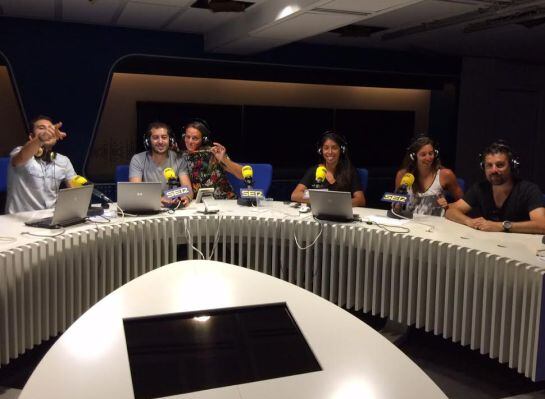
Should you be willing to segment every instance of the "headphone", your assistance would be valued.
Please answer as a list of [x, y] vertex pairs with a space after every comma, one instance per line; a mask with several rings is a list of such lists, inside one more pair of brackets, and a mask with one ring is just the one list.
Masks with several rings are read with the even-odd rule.
[[408, 155], [411, 161], [415, 162], [417, 159], [417, 148], [420, 148], [428, 144], [432, 145], [434, 149], [435, 159], [439, 159], [440, 155], [439, 154], [438, 146], [436, 142], [427, 136], [422, 135], [415, 138], [412, 142], [407, 149]]
[[520, 162], [518, 156], [516, 156], [511, 148], [506, 141], [500, 139], [495, 141], [485, 148], [478, 156], [480, 168], [484, 171], [485, 169], [485, 157], [490, 154], [501, 153], [507, 154], [512, 172], [516, 174], [520, 166]]
[[143, 144], [146, 151], [151, 150], [151, 129], [166, 128], [169, 139], [169, 149], [176, 148], [176, 141], [172, 134], [171, 129], [168, 125], [164, 124], [159, 125], [158, 122], [154, 122], [149, 124], [146, 132], [143, 138]]
[[346, 139], [341, 135], [331, 130], [326, 130], [322, 135], [316, 146], [317, 148], [317, 152], [321, 157], [323, 154], [323, 149], [322, 151], [323, 144], [328, 138], [334, 141], [339, 144], [341, 152], [344, 156], [348, 148], [348, 144]]
[[184, 140], [186, 135], [186, 128], [192, 127], [200, 131], [202, 137], [201, 141], [202, 145], [208, 145], [212, 142], [211, 138], [211, 130], [208, 123], [203, 119], [198, 118], [194, 118], [189, 122], [182, 128], [182, 140]]
[[57, 155], [56, 152], [52, 151], [44, 150], [45, 149], [41, 146], [34, 156], [37, 159], [41, 159], [45, 161], [46, 162], [50, 162], [54, 161]]

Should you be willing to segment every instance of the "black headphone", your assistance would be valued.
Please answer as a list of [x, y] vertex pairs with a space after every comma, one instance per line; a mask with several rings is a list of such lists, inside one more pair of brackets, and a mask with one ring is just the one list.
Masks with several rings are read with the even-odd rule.
[[169, 149], [172, 149], [176, 147], [176, 141], [172, 134], [171, 129], [168, 125], [162, 123], [154, 122], [149, 124], [145, 134], [143, 138], [143, 144], [146, 151], [151, 150], [151, 140], [150, 138], [152, 129], [162, 128], [166, 128], [169, 139]]
[[317, 152], [321, 157], [323, 154], [322, 148], [324, 143], [328, 138], [338, 143], [340, 147], [341, 152], [344, 156], [348, 148], [348, 144], [346, 139], [341, 135], [331, 130], [326, 130], [322, 135], [316, 146], [317, 148]]
[[508, 156], [511, 169], [513, 173], [517, 173], [520, 166], [520, 162], [518, 156], [516, 156], [511, 148], [506, 141], [500, 139], [495, 141], [485, 148], [478, 156], [480, 168], [484, 171], [485, 169], [485, 157], [490, 154], [500, 153], [504, 153]]
[[411, 161], [417, 161], [417, 148], [420, 148], [428, 144], [432, 145], [434, 149], [435, 157], [437, 160], [440, 157], [437, 143], [433, 140], [427, 136], [423, 135], [416, 137], [407, 148], [408, 155]]
[[202, 145], [208, 145], [212, 143], [211, 136], [211, 130], [208, 123], [203, 119], [198, 118], [194, 118], [189, 122], [182, 128], [182, 140], [184, 140], [186, 135], [186, 128], [192, 127], [196, 129], [201, 132], [202, 138]]
[[50, 162], [54, 161], [57, 155], [55, 151], [46, 150], [42, 147], [40, 147], [36, 154], [33, 156], [37, 159], [41, 159], [45, 161], [46, 162]]

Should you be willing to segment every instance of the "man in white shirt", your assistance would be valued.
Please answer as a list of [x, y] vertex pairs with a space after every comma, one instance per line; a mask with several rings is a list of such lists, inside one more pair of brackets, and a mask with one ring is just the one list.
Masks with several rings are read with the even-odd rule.
[[18, 212], [46, 209], [54, 207], [61, 182], [65, 181], [68, 187], [72, 186], [71, 180], [76, 174], [70, 161], [66, 156], [53, 152], [53, 148], [57, 141], [65, 138], [67, 134], [59, 130], [63, 122], [53, 124], [51, 117], [41, 115], [31, 120], [31, 130], [29, 134], [29, 140], [22, 146], [16, 147], [10, 154], [10, 163], [8, 169], [8, 183], [6, 203], [6, 214]]

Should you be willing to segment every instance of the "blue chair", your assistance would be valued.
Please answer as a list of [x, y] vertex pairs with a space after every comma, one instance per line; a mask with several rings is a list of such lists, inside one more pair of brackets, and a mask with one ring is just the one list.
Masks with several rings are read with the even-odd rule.
[[368, 184], [368, 170], [365, 168], [357, 168], [357, 171], [364, 193], [366, 192]]
[[129, 165], [118, 165], [117, 164], [115, 173], [116, 181], [117, 182], [128, 182], [129, 180]]
[[[265, 197], [266, 197], [270, 188], [272, 181], [273, 168], [271, 164], [264, 164], [244, 163], [240, 163], [243, 165], [247, 165], [251, 166], [253, 170], [254, 180], [254, 188], [263, 190]], [[233, 175], [227, 172], [227, 177], [237, 196], [239, 195], [241, 188], [245, 188], [245, 184], [244, 181], [240, 180]]]
[[461, 178], [457, 178], [458, 185], [459, 185], [461, 189], [465, 194], [465, 180]]
[[9, 157], [4, 157], [0, 158], [0, 192], [6, 192], [7, 190], [7, 176], [10, 159]]

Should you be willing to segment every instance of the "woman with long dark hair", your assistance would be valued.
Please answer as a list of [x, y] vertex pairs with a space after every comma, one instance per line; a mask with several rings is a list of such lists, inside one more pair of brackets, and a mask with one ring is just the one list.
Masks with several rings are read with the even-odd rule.
[[401, 168], [396, 175], [396, 187], [399, 187], [402, 177], [407, 173], [411, 173], [414, 177], [414, 184], [408, 189], [410, 196], [410, 203], [409, 207], [414, 213], [441, 216], [443, 209], [447, 209], [448, 204], [444, 194], [448, 191], [455, 202], [462, 197], [463, 193], [452, 170], [442, 166], [439, 157], [439, 152], [435, 143], [432, 139], [426, 136], [422, 136], [415, 139], [408, 148]]
[[226, 176], [226, 172], [231, 173], [239, 179], [243, 179], [242, 172], [242, 166], [230, 159], [226, 152], [226, 148], [222, 144], [212, 141], [210, 129], [205, 121], [200, 119], [196, 119], [185, 125], [183, 137], [186, 149], [183, 154], [187, 164], [193, 192], [195, 196], [200, 188], [214, 188], [214, 198], [221, 199], [232, 199], [237, 197]]
[[316, 177], [316, 171], [317, 167], [322, 166], [326, 168], [326, 176], [322, 187], [334, 191], [344, 191], [351, 192], [352, 196], [352, 205], [355, 207], [361, 207], [365, 206], [365, 197], [356, 171], [350, 160], [348, 153], [348, 146], [346, 140], [340, 135], [331, 131], [327, 131], [322, 136], [318, 144], [319, 164], [308, 169], [304, 176], [291, 194], [291, 200], [295, 202], [303, 202], [308, 203], [309, 201], [305, 194], [306, 190], [313, 187]]

